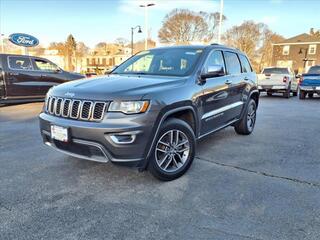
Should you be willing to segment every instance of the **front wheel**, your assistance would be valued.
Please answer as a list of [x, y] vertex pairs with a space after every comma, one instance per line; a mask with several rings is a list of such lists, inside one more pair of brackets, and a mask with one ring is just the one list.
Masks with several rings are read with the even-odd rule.
[[195, 154], [195, 148], [196, 140], [195, 135], [192, 129], [189, 124], [182, 120], [174, 118], [166, 120], [161, 127], [160, 131], [152, 148], [152, 153], [150, 157], [149, 162], [148, 168], [152, 175], [159, 179], [164, 181], [168, 181], [173, 180], [183, 175], [189, 168], [193, 161]]
[[244, 135], [248, 135], [252, 133], [255, 125], [256, 119], [256, 114], [257, 106], [255, 101], [253, 100], [255, 99], [250, 99], [249, 103], [248, 104], [243, 117], [235, 126], [235, 131], [239, 134]]
[[306, 92], [302, 90], [300, 90], [299, 93], [299, 99], [305, 99], [306, 95]]

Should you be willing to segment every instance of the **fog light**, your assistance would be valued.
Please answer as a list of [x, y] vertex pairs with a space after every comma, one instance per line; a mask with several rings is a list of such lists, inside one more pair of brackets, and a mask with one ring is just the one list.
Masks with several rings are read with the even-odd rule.
[[131, 132], [127, 132], [112, 134], [109, 135], [111, 140], [115, 143], [118, 144], [130, 144], [134, 142], [136, 138], [136, 135], [141, 131], [135, 131]]

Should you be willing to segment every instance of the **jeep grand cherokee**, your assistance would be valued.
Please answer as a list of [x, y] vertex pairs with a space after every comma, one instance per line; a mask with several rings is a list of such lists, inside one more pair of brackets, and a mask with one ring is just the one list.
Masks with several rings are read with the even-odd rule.
[[162, 180], [172, 180], [181, 176], [188, 170], [195, 156], [196, 140], [204, 137], [228, 126], [233, 126], [238, 134], [249, 135], [253, 130], [255, 125], [259, 94], [256, 84], [256, 75], [253, 71], [247, 57], [241, 51], [216, 44], [208, 46], [185, 46], [158, 48], [141, 52], [126, 61], [106, 76], [90, 80], [73, 81], [54, 87], [48, 92], [43, 111], [40, 115], [40, 129], [45, 144], [65, 153], [76, 157], [103, 162], [111, 162], [138, 167], [139, 170], [148, 169], [156, 177]]

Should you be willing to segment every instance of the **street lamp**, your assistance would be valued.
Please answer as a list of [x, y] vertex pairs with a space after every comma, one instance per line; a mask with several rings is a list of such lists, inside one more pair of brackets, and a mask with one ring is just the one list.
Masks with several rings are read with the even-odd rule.
[[306, 62], [308, 61], [307, 56], [308, 52], [308, 48], [300, 48], [299, 53], [300, 54], [302, 54], [304, 49], [305, 52], [304, 59], [303, 58], [304, 64], [304, 71], [306, 67]]
[[142, 33], [141, 27], [142, 26], [138, 25], [135, 27], [131, 27], [131, 55], [133, 55], [133, 37], [134, 31], [137, 27], [138, 29], [138, 33]]
[[145, 50], [147, 50], [148, 46], [148, 9], [147, 11], [148, 7], [155, 6], [155, 4], [154, 3], [150, 3], [148, 4], [141, 5], [139, 6], [145, 9]]

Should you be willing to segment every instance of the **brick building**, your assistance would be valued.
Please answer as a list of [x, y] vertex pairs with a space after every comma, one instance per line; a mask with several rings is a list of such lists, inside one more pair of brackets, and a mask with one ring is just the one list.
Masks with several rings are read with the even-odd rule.
[[272, 62], [273, 66], [286, 67], [290, 67], [296, 72], [302, 73], [308, 70], [312, 66], [316, 65], [320, 65], [320, 32], [313, 29], [311, 29], [309, 33], [305, 33], [289, 38], [277, 43], [273, 43], [273, 53]]

